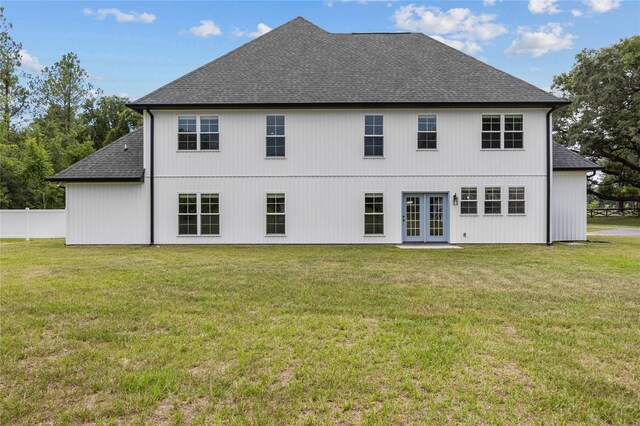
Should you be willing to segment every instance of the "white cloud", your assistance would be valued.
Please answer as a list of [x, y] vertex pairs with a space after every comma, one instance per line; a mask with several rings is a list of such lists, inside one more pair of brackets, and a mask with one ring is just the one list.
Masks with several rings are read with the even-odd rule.
[[621, 0], [584, 0], [584, 3], [591, 8], [593, 12], [602, 13], [608, 12], [619, 7], [621, 3]]
[[232, 36], [237, 37], [242, 37], [246, 36], [248, 37], [255, 38], [263, 35], [271, 31], [273, 29], [264, 23], [259, 23], [256, 28], [256, 30], [251, 32], [237, 28], [234, 28], [232, 32]]
[[484, 7], [485, 6], [494, 6], [496, 2], [496, 0], [483, 0]]
[[571, 12], [572, 16], [577, 17], [579, 17], [583, 15], [583, 12], [581, 10], [577, 9], [572, 9]]
[[558, 51], [571, 48], [576, 37], [574, 35], [564, 32], [560, 24], [556, 23], [551, 23], [538, 28], [535, 32], [526, 27], [521, 27], [517, 30], [521, 37], [515, 40], [504, 52], [508, 55], [529, 55], [534, 57], [538, 57], [550, 52]]
[[154, 22], [156, 19], [156, 15], [145, 12], [140, 13], [132, 11], [128, 13], [123, 12], [116, 8], [107, 9], [103, 8], [95, 10], [90, 8], [83, 9], [83, 14], [87, 16], [93, 16], [97, 19], [104, 20], [111, 16], [115, 18], [118, 23], [143, 23], [148, 24]]
[[29, 54], [25, 49], [20, 50], [21, 67], [31, 71], [39, 72], [43, 70], [44, 66], [40, 64], [38, 58]]
[[395, 27], [402, 30], [416, 31], [425, 33], [457, 49], [470, 53], [480, 52], [482, 48], [478, 42], [491, 40], [507, 32], [506, 26], [495, 23], [496, 15], [490, 14], [474, 14], [469, 8], [453, 8], [443, 12], [437, 7], [416, 6], [412, 4], [397, 9], [393, 16]]
[[248, 35], [251, 37], [258, 37], [263, 35], [271, 31], [273, 29], [264, 23], [259, 23], [257, 26], [256, 31], [252, 32], [251, 31]]
[[209, 20], [201, 20], [199, 26], [191, 27], [189, 31], [192, 34], [196, 36], [203, 37], [216, 36], [222, 34], [221, 30], [213, 21]]
[[536, 14], [542, 14], [546, 13], [551, 14], [556, 14], [560, 12], [556, 5], [557, 0], [529, 0], [528, 8], [531, 13]]

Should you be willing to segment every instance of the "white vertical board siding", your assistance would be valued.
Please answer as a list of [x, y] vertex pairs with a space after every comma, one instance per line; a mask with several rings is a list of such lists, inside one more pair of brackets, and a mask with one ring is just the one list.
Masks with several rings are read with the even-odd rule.
[[67, 234], [66, 243], [70, 245], [83, 244], [145, 244], [149, 242], [148, 184], [133, 183], [93, 184], [66, 184]]
[[[336, 243], [402, 243], [402, 193], [407, 192], [440, 192], [449, 194], [450, 212], [450, 241], [456, 243], [545, 243], [545, 178], [539, 177], [431, 177], [233, 177], [211, 178], [156, 178], [156, 242], [163, 244], [185, 243], [190, 244], [240, 243], [293, 244]], [[179, 193], [218, 193], [220, 197], [220, 236], [178, 236], [178, 197]], [[384, 193], [385, 236], [364, 236], [364, 195], [367, 191]], [[266, 196], [268, 192], [284, 193], [286, 197], [286, 236], [266, 236]], [[452, 204], [453, 193], [459, 196], [461, 186], [478, 186], [478, 216], [460, 216], [460, 207]], [[502, 216], [483, 215], [484, 186], [500, 186], [502, 190]], [[508, 186], [524, 186], [526, 190], [526, 215], [508, 215]]]
[[586, 171], [554, 171], [553, 176], [552, 199], [552, 233], [554, 241], [581, 241], [586, 240], [587, 217], [586, 216], [587, 201], [586, 180]]

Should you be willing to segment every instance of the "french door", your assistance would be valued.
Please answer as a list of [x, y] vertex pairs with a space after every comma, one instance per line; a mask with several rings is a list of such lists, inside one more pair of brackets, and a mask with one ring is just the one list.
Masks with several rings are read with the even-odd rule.
[[448, 241], [448, 194], [416, 193], [408, 193], [403, 195], [403, 241], [408, 242], [444, 242]]

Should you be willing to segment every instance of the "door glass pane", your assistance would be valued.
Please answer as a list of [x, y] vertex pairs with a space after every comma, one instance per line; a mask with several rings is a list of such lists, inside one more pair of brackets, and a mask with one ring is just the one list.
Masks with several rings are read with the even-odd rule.
[[435, 196], [429, 197], [429, 205], [430, 209], [429, 222], [429, 235], [433, 237], [443, 236], [444, 234], [443, 205], [444, 197], [440, 196]]
[[418, 237], [421, 235], [420, 224], [420, 203], [421, 197], [417, 196], [407, 196], [406, 199], [406, 209], [405, 213], [406, 219], [406, 232], [408, 237]]

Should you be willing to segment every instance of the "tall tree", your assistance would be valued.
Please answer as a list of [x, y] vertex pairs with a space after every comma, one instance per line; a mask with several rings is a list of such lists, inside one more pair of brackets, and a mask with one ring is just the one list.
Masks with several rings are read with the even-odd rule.
[[28, 102], [29, 92], [27, 88], [21, 84], [21, 79], [27, 79], [30, 77], [25, 73], [20, 73], [19, 68], [21, 64], [21, 44], [13, 40], [8, 31], [12, 28], [12, 24], [8, 23], [4, 16], [4, 8], [0, 6], [0, 100], [2, 112], [2, 120], [0, 124], [1, 128], [2, 139], [4, 143], [9, 143], [9, 137], [12, 123], [11, 120], [25, 110]]
[[35, 80], [33, 85], [34, 93], [37, 99], [40, 115], [44, 115], [53, 107], [58, 107], [59, 118], [63, 132], [69, 131], [77, 117], [80, 108], [89, 96], [95, 95], [92, 84], [88, 82], [89, 75], [87, 71], [82, 68], [76, 54], [69, 52], [51, 67], [45, 67], [41, 75]]
[[569, 72], [556, 76], [552, 88], [560, 92], [564, 97], [572, 102], [570, 106], [556, 113], [554, 119], [555, 140], [563, 145], [577, 149], [581, 154], [594, 160], [604, 167], [604, 177], [599, 181], [594, 178], [590, 179], [588, 192], [604, 200], [640, 202], [640, 36], [633, 36], [611, 46], [599, 50], [585, 49], [577, 55], [575, 64]]
[[80, 117], [86, 133], [85, 139], [92, 140], [95, 149], [99, 149], [142, 125], [142, 116], [125, 106], [129, 99], [125, 97], [111, 96], [103, 96], [98, 98], [90, 98], [86, 101], [83, 112]]

